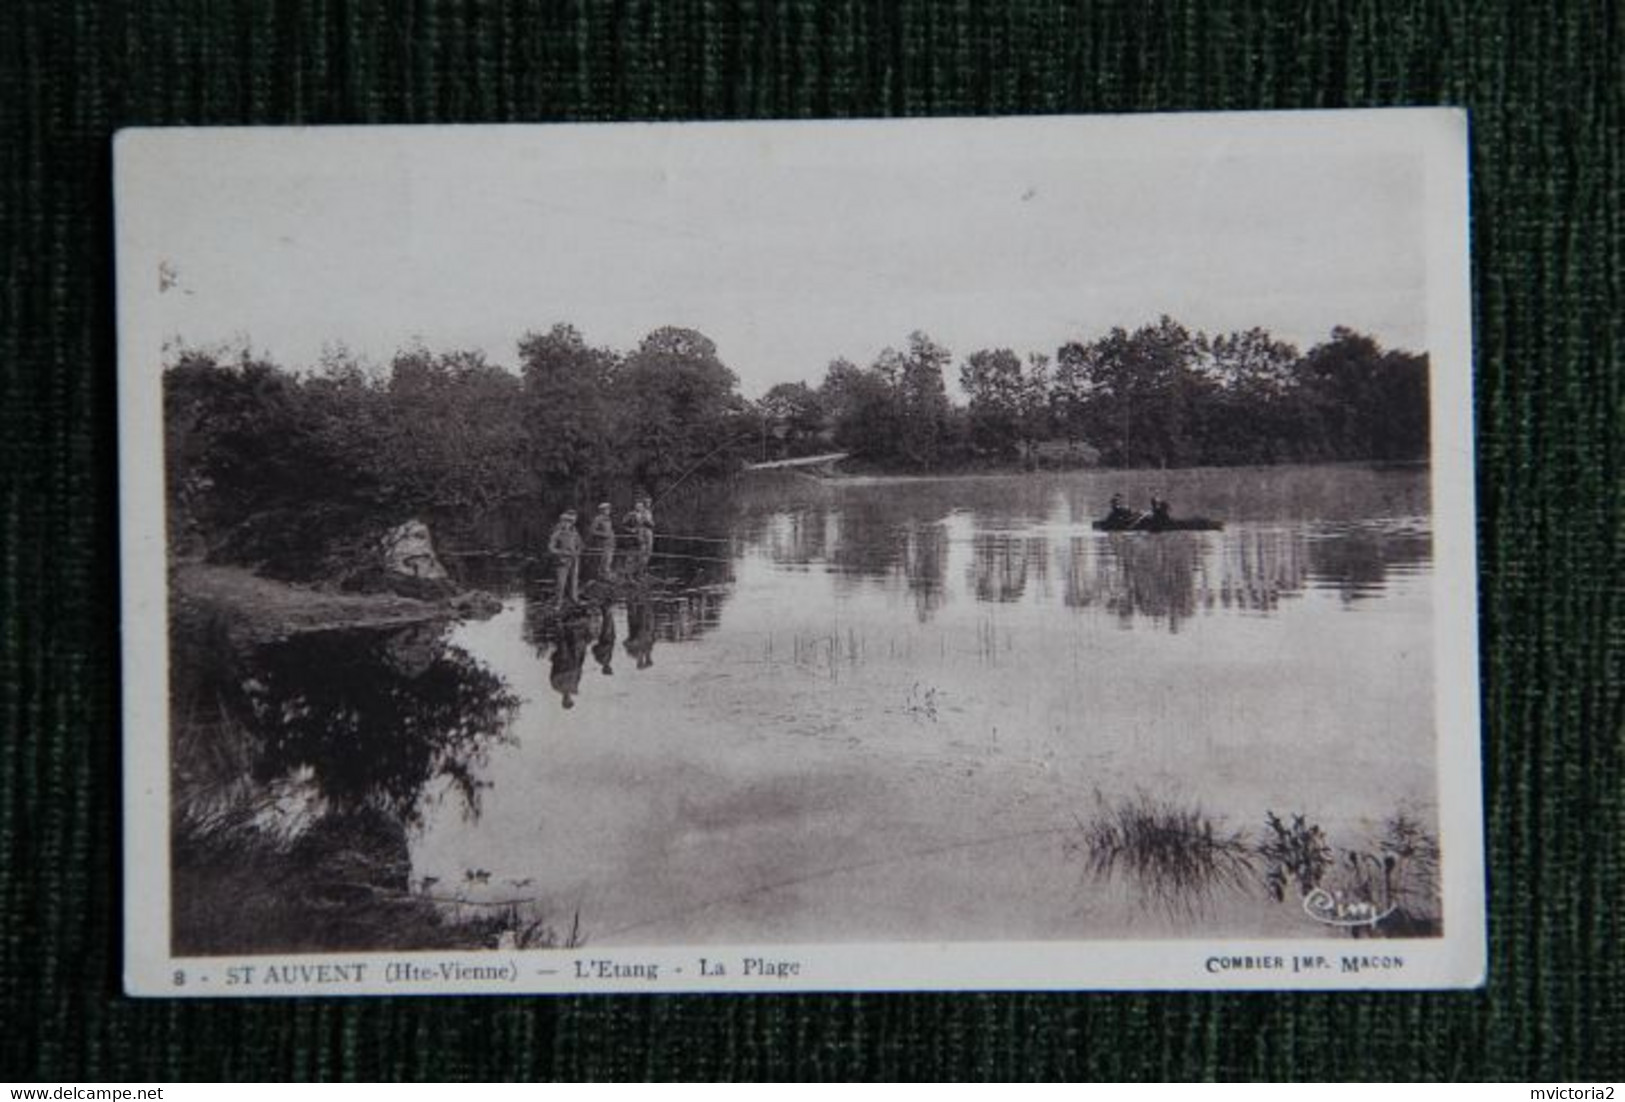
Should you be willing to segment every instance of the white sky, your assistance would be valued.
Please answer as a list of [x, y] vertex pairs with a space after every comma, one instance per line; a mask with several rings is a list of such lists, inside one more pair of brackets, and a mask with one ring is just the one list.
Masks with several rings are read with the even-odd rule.
[[307, 366], [335, 341], [378, 364], [415, 339], [434, 349], [475, 348], [511, 367], [520, 335], [570, 321], [592, 342], [628, 351], [649, 330], [672, 323], [707, 333], [752, 398], [780, 380], [818, 381], [833, 356], [864, 363], [923, 328], [960, 358], [982, 346], [1052, 353], [1061, 342], [1169, 315], [1210, 333], [1259, 325], [1306, 348], [1341, 323], [1372, 333], [1387, 346], [1424, 350], [1427, 330], [1421, 113], [1389, 111], [1323, 114], [853, 123], [146, 131], [121, 139], [118, 180], [121, 232], [170, 263], [177, 286], [125, 287], [126, 303], [167, 338], [197, 344], [244, 341], [287, 367]]

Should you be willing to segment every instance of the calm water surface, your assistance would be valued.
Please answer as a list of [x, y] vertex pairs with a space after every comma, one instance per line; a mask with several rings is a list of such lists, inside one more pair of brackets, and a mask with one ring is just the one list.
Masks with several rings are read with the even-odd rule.
[[[1182, 910], [1149, 908], [1130, 885], [1090, 877], [1075, 854], [1079, 827], [1103, 803], [1141, 793], [1200, 807], [1224, 828], [1260, 830], [1265, 812], [1304, 812], [1352, 845], [1401, 807], [1431, 823], [1435, 776], [1431, 692], [1431, 547], [1427, 472], [1418, 469], [1303, 468], [797, 483], [743, 491], [702, 518], [665, 510], [662, 527], [693, 539], [662, 538], [654, 571], [672, 582], [651, 601], [619, 602], [559, 625], [537, 580], [509, 579], [504, 610], [492, 620], [455, 626], [446, 642], [516, 699], [504, 734], [426, 789], [412, 843], [413, 875], [484, 900], [538, 896], [580, 919], [592, 944], [1092, 937], [1118, 935], [1323, 934], [1301, 914], [1260, 896], [1236, 895]], [[1223, 518], [1222, 533], [1105, 534], [1088, 526], [1114, 491], [1140, 503], [1153, 491], [1172, 500], [1175, 512]]]

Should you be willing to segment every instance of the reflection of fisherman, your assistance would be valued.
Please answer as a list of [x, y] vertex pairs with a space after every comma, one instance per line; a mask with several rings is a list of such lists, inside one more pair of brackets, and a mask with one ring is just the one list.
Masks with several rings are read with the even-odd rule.
[[581, 538], [576, 528], [576, 512], [568, 509], [559, 519], [549, 538], [548, 551], [553, 556], [556, 568], [556, 606], [562, 608], [567, 595], [572, 602], [579, 601], [579, 560], [582, 548]]
[[573, 617], [559, 625], [559, 632], [551, 658], [550, 684], [561, 695], [564, 707], [568, 709], [574, 706], [573, 696], [579, 693], [580, 681], [592, 629], [589, 617]]
[[606, 603], [601, 611], [601, 622], [597, 635], [597, 640], [592, 646], [591, 651], [594, 661], [598, 663], [604, 675], [613, 675], [612, 662], [616, 637], [616, 628], [613, 609]]
[[596, 578], [601, 581], [610, 581], [613, 576], [613, 559], [615, 547], [615, 535], [611, 512], [611, 505], [606, 502], [600, 504], [589, 528], [589, 535], [591, 551], [597, 562]]
[[640, 577], [647, 571], [652, 557], [655, 537], [654, 522], [650, 499], [644, 496], [637, 499], [633, 509], [623, 518], [623, 527], [634, 546], [629, 553], [629, 573]]
[[637, 669], [645, 669], [652, 665], [652, 651], [655, 639], [655, 620], [652, 605], [647, 599], [629, 601], [627, 608], [628, 635], [624, 645], [627, 654], [636, 660]]

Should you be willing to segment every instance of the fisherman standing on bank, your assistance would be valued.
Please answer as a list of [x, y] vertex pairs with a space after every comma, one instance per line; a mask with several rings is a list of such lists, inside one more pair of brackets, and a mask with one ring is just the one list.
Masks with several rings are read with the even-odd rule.
[[634, 542], [634, 548], [631, 555], [631, 574], [641, 578], [649, 567], [653, 553], [655, 534], [651, 502], [647, 496], [640, 496], [636, 500], [633, 510], [627, 514], [623, 521], [623, 525]]
[[598, 505], [596, 513], [590, 524], [589, 533], [591, 551], [597, 562], [596, 578], [603, 582], [610, 582], [614, 577], [613, 562], [615, 547], [615, 535], [610, 503], [605, 502]]
[[576, 512], [568, 509], [560, 517], [549, 538], [548, 551], [553, 556], [556, 568], [556, 606], [562, 609], [567, 593], [572, 602], [579, 602], [579, 561], [582, 549], [582, 539], [576, 527]]

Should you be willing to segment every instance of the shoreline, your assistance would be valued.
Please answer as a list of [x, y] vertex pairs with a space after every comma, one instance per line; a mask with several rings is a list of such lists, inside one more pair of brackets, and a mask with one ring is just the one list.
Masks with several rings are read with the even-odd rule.
[[1322, 462], [1231, 465], [1197, 465], [1185, 467], [1113, 467], [1103, 466], [1023, 469], [1017, 468], [991, 468], [948, 471], [910, 472], [863, 471], [847, 474], [838, 472], [827, 476], [809, 474], [804, 476], [821, 485], [865, 485], [889, 483], [959, 481], [968, 479], [989, 480], [1087, 474], [1105, 476], [1138, 476], [1150, 474], [1182, 474], [1232, 472], [1237, 473], [1317, 468], [1386, 470], [1397, 469], [1428, 469], [1432, 466], [1428, 459], [1402, 461], [1384, 460], [1334, 460]]
[[311, 633], [339, 630], [391, 629], [491, 614], [493, 599], [477, 590], [466, 590], [441, 600], [425, 600], [388, 593], [354, 593], [267, 578], [245, 567], [197, 563], [173, 564], [169, 571], [170, 622], [172, 634], [204, 633], [223, 639], [234, 648], [247, 649]]

